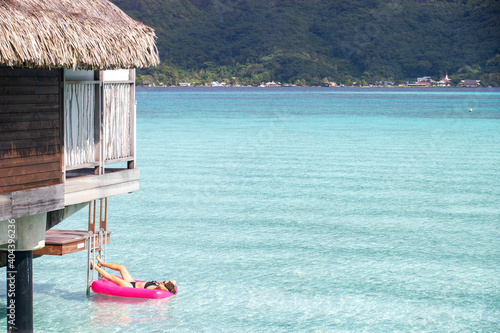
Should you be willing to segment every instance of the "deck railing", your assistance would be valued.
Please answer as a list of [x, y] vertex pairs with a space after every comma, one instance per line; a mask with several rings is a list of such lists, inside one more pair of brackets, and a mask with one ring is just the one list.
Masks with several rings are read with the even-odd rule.
[[93, 167], [97, 168], [95, 174], [104, 174], [104, 164], [128, 162], [128, 168], [134, 168], [135, 152], [135, 110], [134, 81], [118, 82], [88, 81], [66, 81], [64, 92], [64, 109], [65, 170], [72, 170]]

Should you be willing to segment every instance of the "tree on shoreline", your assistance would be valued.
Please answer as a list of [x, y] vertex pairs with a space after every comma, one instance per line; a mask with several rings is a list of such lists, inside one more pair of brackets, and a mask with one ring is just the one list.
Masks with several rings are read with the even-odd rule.
[[345, 1], [313, 0], [308, 1], [298, 0], [279, 1], [251, 0], [114, 0], [116, 4], [133, 17], [155, 28], [162, 65], [148, 72], [138, 71], [138, 77], [147, 76], [158, 83], [177, 84], [184, 81], [206, 83], [212, 80], [256, 85], [263, 81], [276, 81], [292, 83], [305, 81], [307, 85], [321, 84], [324, 78], [344, 84], [351, 82], [375, 84], [381, 81], [406, 81], [424, 76], [442, 77], [446, 74], [480, 80], [486, 85], [499, 86], [499, 66], [495, 56], [500, 53], [500, 2], [496, 0], [450, 0], [444, 1], [416, 0], [359, 0]]

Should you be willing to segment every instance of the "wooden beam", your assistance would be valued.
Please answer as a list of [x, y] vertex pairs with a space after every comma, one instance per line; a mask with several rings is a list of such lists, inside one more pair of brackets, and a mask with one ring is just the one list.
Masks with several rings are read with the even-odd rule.
[[42, 121], [34, 122], [28, 121], [24, 122], [2, 123], [0, 129], [3, 131], [27, 131], [43, 129], [59, 129], [59, 120], [53, 120], [51, 121]]
[[37, 182], [42, 180], [55, 179], [59, 179], [60, 170], [58, 170], [59, 165], [55, 170], [50, 170], [42, 172], [30, 173], [22, 173], [18, 175], [15, 175], [11, 177], [6, 177], [0, 178], [0, 187], [16, 185], [20, 185], [24, 184]]
[[16, 166], [0, 169], [0, 182], [2, 178], [18, 176], [25, 175], [47, 172], [59, 171], [60, 173], [59, 166], [59, 160], [49, 163], [38, 164], [30, 165]]
[[0, 169], [5, 168], [16, 166], [20, 166], [35, 165], [39, 164], [56, 162], [60, 160], [61, 156], [54, 154], [48, 154], [44, 155], [28, 157], [20, 157], [4, 158], [0, 159]]
[[23, 139], [42, 139], [48, 136], [59, 136], [60, 132], [62, 132], [58, 127], [53, 129], [45, 129], [25, 131], [5, 131], [7, 132], [1, 131], [0, 134], [0, 141], [20, 140]]
[[41, 188], [49, 186], [53, 186], [57, 185], [61, 183], [59, 179], [44, 179], [42, 180], [41, 180], [29, 183], [11, 185], [7, 186], [0, 187], [0, 194], [10, 193], [13, 192], [29, 190], [30, 189]]
[[59, 110], [55, 109], [48, 112], [47, 111], [43, 112], [36, 111], [32, 113], [28, 113], [24, 112], [25, 113], [15, 112], [10, 113], [4, 112], [0, 113], [0, 122], [4, 123], [31, 122], [48, 121], [59, 120]]
[[0, 194], [0, 221], [24, 216], [28, 216], [55, 210], [64, 208], [64, 184], [59, 184], [57, 185], [48, 186], [22, 191], [18, 191], [4, 194]]
[[120, 195], [133, 192], [140, 190], [140, 180], [131, 181], [124, 183], [115, 184], [108, 186], [97, 188], [87, 189], [83, 189], [76, 193], [69, 193], [65, 195], [65, 204], [75, 204], [88, 201], [93, 200]]
[[56, 103], [59, 101], [59, 97], [58, 93], [53, 95], [13, 95], [3, 96], [0, 100], [0, 105], [5, 104], [18, 104], [23, 105], [21, 104], [42, 103]]
[[26, 77], [21, 80], [16, 77], [2, 77], [2, 80], [0, 80], [0, 86], [20, 86], [43, 85], [50, 86], [57, 85], [60, 80], [56, 77]]
[[137, 167], [135, 158], [136, 156], [136, 111], [135, 88], [135, 73], [136, 73], [135, 69], [129, 69], [129, 79], [132, 83], [130, 89], [130, 110], [129, 108], [130, 116], [130, 131], [129, 135], [130, 139], [129, 143], [130, 145], [130, 154], [134, 159], [128, 163], [128, 169], [134, 169]]
[[0, 95], [51, 95], [58, 94], [59, 90], [59, 87], [55, 85], [51, 86], [41, 86], [31, 85], [25, 86], [0, 86]]
[[60, 70], [54, 69], [42, 69], [44, 68], [36, 69], [29, 69], [18, 67], [0, 67], [0, 76], [17, 78], [22, 77], [34, 77], [38, 76], [49, 77], [57, 77]]
[[[26, 139], [22, 139], [18, 140], [13, 139], [4, 141], [0, 139], [0, 151], [4, 150], [8, 150], [22, 148], [28, 148], [28, 147], [32, 148], [36, 147], [40, 145], [41, 138], [30, 138]], [[59, 144], [59, 137], [54, 135], [52, 131], [46, 134], [49, 134], [43, 137], [45, 145], [55, 145]]]
[[73, 178], [66, 179], [65, 186], [65, 204], [68, 205], [104, 198], [136, 191], [140, 190], [140, 174], [139, 169], [123, 169], [123, 170], [105, 174]]
[[59, 103], [45, 103], [43, 104], [26, 104], [18, 105], [20, 104], [6, 105], [2, 105], [2, 112], [11, 113], [23, 113], [44, 112], [48, 111], [57, 112], [59, 111]]
[[65, 123], [64, 117], [65, 93], [64, 95], [65, 87], [65, 76], [64, 69], [60, 69], [58, 72], [59, 99], [59, 126], [60, 130], [59, 133], [59, 137], [61, 145], [61, 156], [59, 160], [61, 173], [60, 174], [60, 181], [62, 184], [65, 180], [65, 171], [66, 173], [65, 166], [65, 159], [66, 147], [64, 135], [65, 131], [65, 127], [64, 123]]
[[0, 150], [0, 155], [1, 159], [6, 159], [8, 160], [12, 158], [23, 157], [37, 156], [48, 155], [57, 155], [61, 156], [62, 154], [60, 153], [61, 149], [61, 145], [50, 145], [46, 146], [41, 146], [29, 148], [23, 148], [14, 150], [8, 149], [10, 150]]
[[135, 180], [139, 180], [140, 173], [138, 169], [118, 169], [113, 172], [107, 173], [103, 175], [97, 176], [89, 176], [73, 178], [67, 178], [65, 186], [65, 193], [71, 193], [80, 191], [83, 188], [89, 189], [93, 188], [97, 188]]

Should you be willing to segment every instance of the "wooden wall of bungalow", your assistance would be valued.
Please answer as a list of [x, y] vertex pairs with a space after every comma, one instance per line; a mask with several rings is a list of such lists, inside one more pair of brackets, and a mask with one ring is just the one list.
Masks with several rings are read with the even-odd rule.
[[25, 216], [57, 209], [70, 205], [139, 190], [139, 171], [135, 166], [135, 71], [126, 69], [113, 71], [75, 71], [64, 69], [28, 69], [0, 67], [0, 217]]
[[63, 182], [63, 114], [62, 89], [63, 71], [59, 69], [27, 69], [4, 67], [0, 67], [0, 194], [59, 184]]

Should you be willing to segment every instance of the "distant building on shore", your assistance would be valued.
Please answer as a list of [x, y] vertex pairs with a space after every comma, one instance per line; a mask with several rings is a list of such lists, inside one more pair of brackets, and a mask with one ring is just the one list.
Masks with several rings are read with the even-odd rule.
[[446, 87], [444, 86], [449, 86], [451, 82], [451, 80], [449, 78], [447, 72], [446, 75], [444, 78], [437, 82], [437, 86]]
[[460, 86], [465, 87], [469, 87], [473, 88], [481, 86], [480, 85], [480, 80], [462, 80], [460, 84]]
[[430, 76], [426, 76], [418, 78], [417, 77], [417, 82], [431, 82], [433, 81]]
[[270, 81], [272, 82], [268, 82], [264, 85], [267, 87], [278, 87], [282, 85], [278, 82], [277, 84], [275, 81]]
[[218, 81], [213, 81], [211, 84], [212, 87], [225, 87], [227, 84], [224, 82], [219, 83]]
[[408, 84], [409, 87], [431, 87], [431, 82], [423, 81], [419, 81], [419, 82]]

